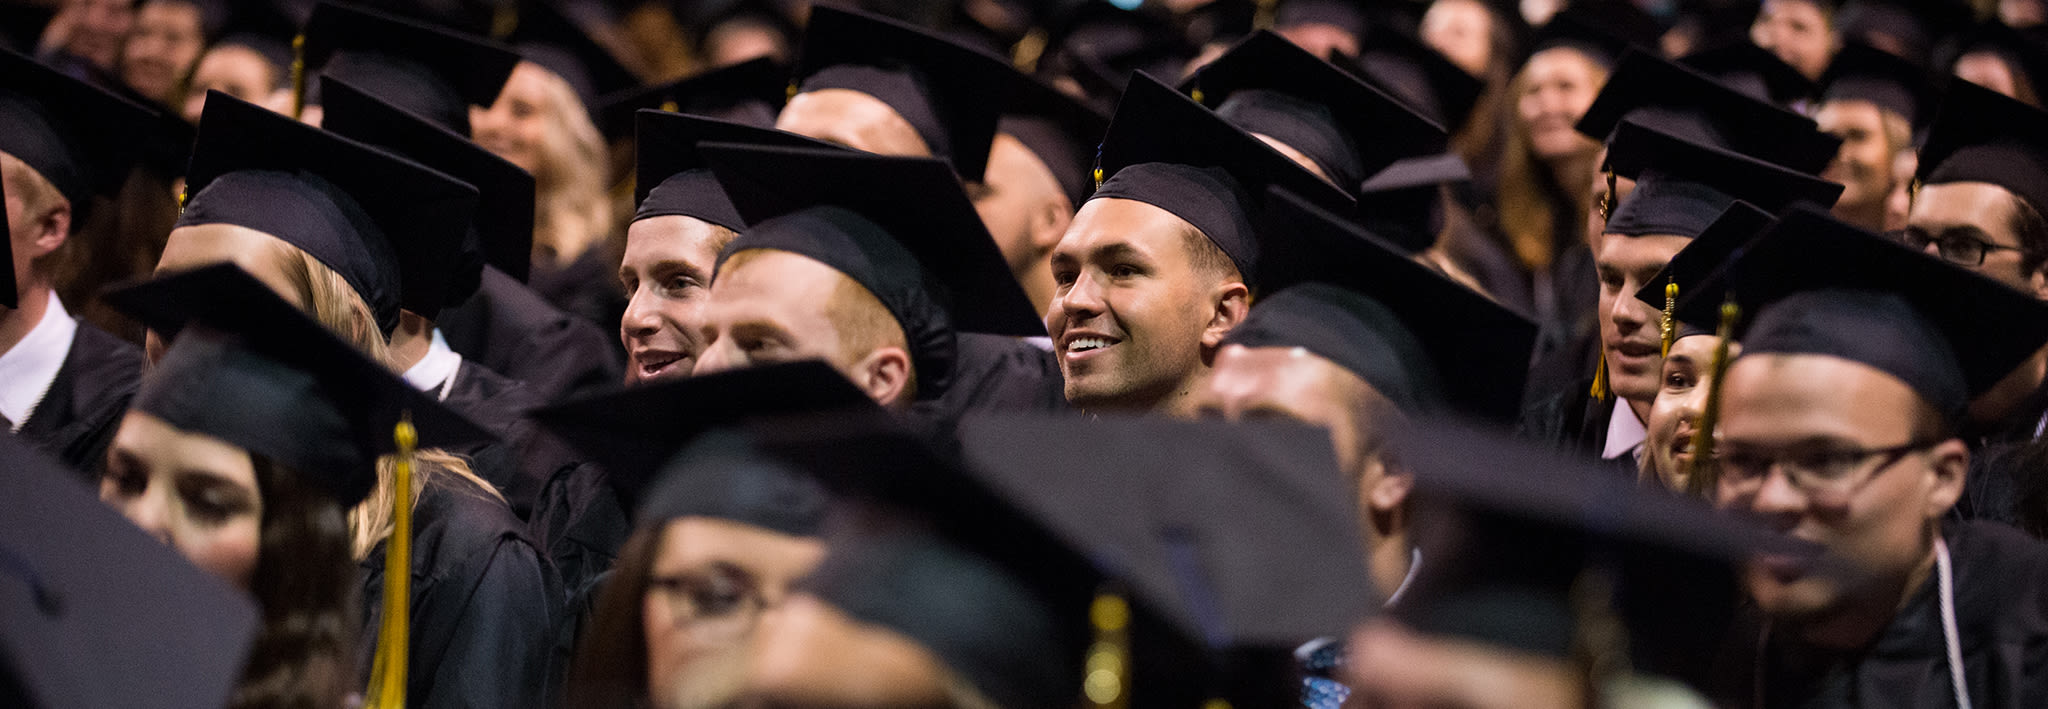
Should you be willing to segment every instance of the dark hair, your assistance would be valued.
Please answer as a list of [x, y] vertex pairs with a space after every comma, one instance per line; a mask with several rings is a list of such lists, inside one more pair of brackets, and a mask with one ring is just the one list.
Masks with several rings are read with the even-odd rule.
[[354, 679], [353, 638], [357, 622], [355, 562], [351, 554], [351, 538], [345, 511], [333, 498], [307, 484], [305, 476], [260, 455], [251, 454], [263, 506], [257, 564], [249, 588], [261, 609], [263, 623], [252, 646], [248, 661], [228, 706], [234, 708], [340, 709]]
[[2011, 198], [2014, 206], [2013, 213], [2009, 223], [2023, 251], [2023, 273], [2030, 274], [2048, 265], [2048, 222], [2037, 208], [2019, 195], [2013, 194]]
[[597, 597], [591, 621], [580, 638], [567, 675], [563, 706], [567, 709], [594, 709], [643, 706], [648, 702], [647, 649], [644, 626], [644, 599], [666, 522], [638, 528], [622, 546], [617, 563]]

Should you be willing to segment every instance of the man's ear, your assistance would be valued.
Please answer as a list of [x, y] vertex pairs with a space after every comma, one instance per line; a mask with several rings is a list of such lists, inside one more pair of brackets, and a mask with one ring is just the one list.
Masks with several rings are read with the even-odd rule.
[[1032, 211], [1029, 222], [1030, 243], [1034, 253], [1041, 259], [1055, 248], [1071, 224], [1075, 212], [1063, 194], [1049, 194], [1046, 199], [1041, 200]]
[[911, 358], [906, 349], [899, 347], [883, 347], [872, 351], [856, 363], [851, 373], [853, 382], [876, 402], [886, 407], [907, 402], [912, 392], [913, 376]]
[[72, 220], [72, 210], [68, 200], [55, 199], [43, 214], [33, 217], [30, 227], [32, 230], [30, 259], [39, 259], [58, 250], [65, 242], [70, 232]]
[[2038, 299], [2048, 299], [2048, 262], [2044, 262], [2041, 266], [2036, 268], [2030, 275], [2030, 283], [2034, 296]]
[[1251, 298], [1248, 287], [1244, 283], [1233, 280], [1216, 287], [1212, 292], [1210, 319], [1202, 334], [1201, 343], [1205, 352], [1211, 352], [1220, 347], [1224, 338], [1248, 316]]
[[1366, 492], [1365, 499], [1373, 512], [1386, 512], [1398, 509], [1406, 503], [1413, 488], [1413, 476], [1382, 462], [1380, 474], [1377, 479]]
[[1962, 440], [1952, 438], [1935, 445], [1928, 450], [1930, 487], [1924, 512], [1928, 519], [1938, 519], [1948, 514], [1963, 492], [1970, 463], [1970, 453], [1967, 446]]

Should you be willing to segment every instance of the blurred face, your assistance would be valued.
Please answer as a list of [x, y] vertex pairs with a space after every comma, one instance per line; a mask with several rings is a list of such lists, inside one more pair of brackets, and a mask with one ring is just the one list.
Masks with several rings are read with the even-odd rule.
[[1288, 419], [1328, 429], [1341, 466], [1348, 471], [1358, 470], [1364, 457], [1377, 450], [1379, 440], [1364, 440], [1369, 399], [1381, 399], [1359, 376], [1303, 348], [1255, 347], [1232, 344], [1218, 350], [1212, 370], [1196, 398], [1196, 414], [1229, 420], [1260, 419]]
[[550, 105], [546, 89], [549, 76], [544, 68], [530, 62], [519, 62], [495, 103], [488, 108], [470, 107], [470, 119], [475, 141], [498, 156], [521, 167], [539, 179], [543, 162], [542, 147], [547, 139]]
[[720, 24], [707, 34], [704, 44], [704, 54], [711, 67], [724, 67], [763, 57], [770, 57], [780, 60], [786, 60], [790, 50], [787, 44], [787, 38], [778, 31], [757, 20], [742, 18]]
[[1957, 77], [2019, 100], [2027, 100], [2020, 92], [2021, 79], [2009, 64], [1997, 53], [1985, 51], [1965, 54], [1956, 61], [1953, 72]]
[[151, 414], [131, 410], [124, 418], [109, 449], [106, 473], [100, 482], [100, 497], [145, 531], [179, 552], [195, 565], [246, 590], [258, 560], [263, 501], [248, 452], [209, 435], [181, 431]]
[[[309, 304], [298, 302], [297, 290], [285, 269], [283, 256], [295, 252], [296, 248], [269, 234], [244, 227], [225, 224], [205, 224], [176, 228], [170, 234], [155, 271], [157, 277], [221, 263], [234, 263], [289, 301], [302, 308]], [[165, 345], [152, 330], [146, 335], [149, 360], [153, 362], [161, 356]]]
[[1493, 19], [1488, 9], [1478, 0], [1436, 0], [1425, 13], [1420, 26], [1420, 32], [1425, 42], [1443, 54], [1467, 73], [1477, 76], [1485, 75], [1492, 60], [1491, 32]]
[[1685, 237], [1668, 235], [1627, 236], [1618, 234], [1601, 235], [1595, 254], [1596, 267], [1600, 281], [1599, 300], [1602, 344], [1610, 386], [1618, 396], [1631, 402], [1647, 404], [1658, 393], [1661, 362], [1661, 314], [1656, 308], [1635, 298], [1635, 293], [1652, 279], [1691, 240]]
[[246, 101], [263, 105], [272, 97], [277, 84], [276, 69], [260, 53], [243, 46], [230, 44], [217, 46], [203, 55], [193, 73], [190, 91], [186, 97], [182, 112], [185, 119], [196, 124], [202, 114], [207, 90], [217, 90]]
[[735, 266], [731, 261], [713, 283], [704, 311], [700, 338], [707, 346], [693, 370], [698, 375], [771, 363], [820, 358], [844, 370], [850, 354], [842, 350], [840, 331], [827, 306], [845, 275], [817, 261], [791, 252], [760, 250], [755, 256]]
[[740, 696], [747, 678], [747, 661], [756, 644], [761, 618], [781, 607], [793, 581], [809, 573], [823, 556], [824, 546], [818, 539], [792, 536], [728, 520], [691, 516], [670, 522], [664, 529], [643, 602], [643, 618], [647, 649], [648, 695], [658, 709], [688, 709], [724, 706]]
[[[1907, 450], [1928, 438], [1914, 419], [1927, 405], [1904, 382], [1867, 365], [1831, 356], [1767, 354], [1747, 356], [1733, 363], [1725, 381], [1717, 453], [1723, 468], [1716, 491], [1719, 505], [1796, 538], [1814, 542], [1886, 582], [1898, 584], [1925, 565], [1931, 554], [1931, 531], [1959, 495], [1969, 453], [1960, 441], [1952, 439]], [[1767, 559], [1746, 572], [1750, 593], [1764, 612], [1782, 618], [1812, 618], [1837, 608], [1854, 591], [1833, 580], [1805, 573], [1798, 565]], [[1829, 475], [1802, 473], [1808, 482], [1794, 483], [1791, 468], [1831, 471]], [[1764, 469], [1754, 476], [1741, 471]]]
[[1415, 633], [1389, 620], [1372, 620], [1351, 635], [1345, 668], [1353, 693], [1346, 705], [1385, 709], [1565, 709], [1592, 706], [1583, 695], [1582, 682], [1567, 662], [1448, 637], [1434, 637]]
[[798, 94], [789, 101], [778, 118], [775, 128], [877, 154], [928, 157], [934, 154], [913, 127], [891, 107], [873, 96], [848, 89], [822, 89]]
[[1819, 5], [1811, 0], [1765, 0], [1751, 30], [1752, 42], [1769, 50], [1810, 79], [1818, 79], [1832, 58], [1837, 40], [1828, 18]]
[[1040, 222], [1054, 215], [1046, 213], [1070, 210], [1057, 205], [1068, 201], [1051, 169], [1020, 141], [1006, 134], [998, 134], [995, 138], [987, 166], [985, 183], [975, 196], [974, 206], [1014, 273], [1022, 275], [1044, 260], [1058, 238], [1058, 233], [1049, 239], [1038, 236]]
[[837, 709], [949, 707], [943, 687], [944, 665], [930, 651], [892, 630], [860, 621], [817, 598], [800, 591], [789, 598], [781, 612], [764, 623], [757, 640], [747, 690], [750, 706], [784, 708]]
[[1838, 209], [1868, 210], [1889, 197], [1893, 184], [1893, 155], [1896, 149], [1885, 127], [1885, 112], [1874, 103], [1861, 100], [1839, 100], [1826, 103], [1815, 117], [1820, 129], [1843, 140], [1836, 157], [1823, 172], [1822, 178], [1844, 185], [1844, 191], [1837, 205]]
[[130, 0], [65, 0], [58, 14], [52, 21], [53, 30], [60, 28], [67, 32], [60, 44], [65, 51], [104, 69], [114, 69], [127, 36], [134, 23], [135, 13]]
[[1909, 243], [1927, 243], [1926, 251], [1938, 254], [1940, 240], [1969, 240], [1992, 246], [1984, 252], [1982, 264], [1959, 264], [2022, 291], [2032, 293], [2036, 291], [2036, 274], [2026, 271], [2020, 238], [2012, 227], [2018, 198], [2000, 186], [1981, 182], [1954, 182], [1922, 186], [1912, 203], [1907, 228]]
[[621, 322], [621, 337], [628, 354], [626, 384], [636, 384], [664, 377], [690, 375], [704, 344], [704, 312], [719, 250], [734, 237], [733, 232], [692, 217], [673, 215], [642, 219], [630, 225], [618, 276], [630, 300]]
[[[1668, 357], [1663, 358], [1660, 385], [1646, 422], [1647, 436], [1645, 463], [1651, 473], [1670, 490], [1685, 491], [1694, 462], [1693, 440], [1698, 419], [1713, 385], [1711, 363], [1719, 339], [1709, 334], [1675, 339]], [[1739, 356], [1740, 344], [1731, 342], [1728, 357]]]
[[1321, 23], [1301, 23], [1282, 28], [1276, 28], [1276, 32], [1292, 43], [1321, 58], [1328, 59], [1338, 54], [1355, 57], [1359, 51], [1358, 37], [1342, 27]]
[[1575, 124], [1590, 106], [1604, 81], [1605, 70], [1580, 51], [1566, 47], [1555, 47], [1534, 54], [1523, 68], [1516, 108], [1518, 116], [1528, 132], [1531, 147], [1538, 158], [1551, 161], [1585, 154], [1598, 149], [1599, 144], [1576, 131]]
[[1088, 201], [1051, 257], [1056, 292], [1046, 317], [1069, 402], [1079, 407], [1148, 410], [1169, 398], [1192, 391], [1206, 369], [1204, 339], [1215, 313], [1212, 278], [1199, 272], [1186, 242], [1193, 226], [1159, 207], [1132, 200], [1105, 198]]
[[121, 60], [121, 75], [126, 84], [144, 96], [163, 102], [172, 100], [178, 82], [193, 66], [204, 49], [202, 20], [198, 7], [180, 0], [158, 0], [144, 3], [136, 15], [133, 33], [128, 36]]

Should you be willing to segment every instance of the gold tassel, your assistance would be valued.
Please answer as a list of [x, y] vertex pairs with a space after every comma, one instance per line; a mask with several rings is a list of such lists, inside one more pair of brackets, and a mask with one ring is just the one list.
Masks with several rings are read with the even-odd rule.
[[799, 87], [796, 81], [792, 80], [786, 87], [785, 92], [785, 102], [792, 100], [799, 92]]
[[1688, 495], [1703, 496], [1715, 487], [1713, 459], [1713, 434], [1718, 422], [1722, 382], [1729, 365], [1729, 355], [1734, 327], [1741, 313], [1731, 294], [1722, 306], [1717, 331], [1718, 342], [1709, 365], [1710, 380], [1706, 398], [1696, 425], [1692, 440], [1693, 459], [1686, 484]]
[[393, 484], [393, 530], [386, 543], [381, 623], [365, 705], [370, 709], [402, 709], [405, 704], [409, 649], [409, 609], [410, 547], [412, 532], [412, 460], [418, 439], [408, 412], [393, 430], [396, 447]]
[[1036, 72], [1038, 64], [1049, 43], [1048, 33], [1042, 28], [1034, 27], [1012, 48], [1012, 59], [1013, 67], [1020, 71], [1028, 74]]
[[1100, 188], [1104, 180], [1104, 171], [1099, 165], [1092, 170], [1092, 180], [1096, 189]]
[[1600, 356], [1589, 394], [1597, 401], [1605, 401], [1612, 395], [1607, 380], [1607, 367], [1603, 351]]
[[1610, 220], [1618, 199], [1616, 195], [1617, 189], [1617, 176], [1609, 166], [1603, 169], [1607, 190], [1603, 195], [1599, 207], [1602, 221]]
[[1277, 9], [1281, 0], [1256, 0], [1255, 7], [1255, 12], [1252, 25], [1255, 30], [1270, 29], [1274, 26], [1277, 16]]
[[490, 35], [493, 39], [504, 40], [517, 30], [521, 20], [519, 8], [516, 3], [502, 3], [494, 10], [491, 23]]
[[1674, 280], [1668, 280], [1665, 290], [1665, 302], [1660, 323], [1661, 345], [1661, 357], [1668, 358], [1676, 337], [1675, 306], [1679, 291], [1679, 287]]
[[293, 58], [290, 68], [290, 77], [292, 85], [292, 105], [291, 118], [296, 121], [303, 119], [307, 88], [305, 52], [304, 46], [307, 39], [302, 31], [292, 41]]
[[1197, 103], [1205, 103], [1206, 95], [1198, 85], [1190, 90], [1190, 98]]
[[1123, 709], [1129, 706], [1130, 683], [1129, 632], [1130, 611], [1128, 603], [1123, 597], [1109, 590], [1099, 591], [1091, 606], [1089, 615], [1095, 638], [1087, 653], [1083, 688], [1088, 707], [1095, 709]]

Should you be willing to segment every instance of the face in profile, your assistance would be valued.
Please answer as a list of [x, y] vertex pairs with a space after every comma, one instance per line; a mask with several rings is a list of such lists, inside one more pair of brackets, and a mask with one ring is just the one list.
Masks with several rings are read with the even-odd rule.
[[934, 154], [912, 125], [888, 104], [868, 94], [848, 89], [833, 88], [808, 91], [793, 96], [778, 117], [774, 128], [876, 154], [921, 157], [929, 157]]
[[815, 538], [798, 537], [734, 521], [704, 517], [689, 517], [670, 521], [663, 530], [643, 601], [642, 615], [647, 646], [648, 696], [659, 709], [686, 709], [727, 706], [743, 692], [764, 616], [780, 612], [793, 582], [809, 573], [824, 555], [824, 544]]
[[1606, 71], [1580, 50], [1567, 46], [1546, 49], [1533, 55], [1525, 64], [1516, 84], [1519, 90], [1516, 105], [1517, 116], [1526, 132], [1531, 151], [1536, 157], [1548, 161], [1588, 154], [1599, 149], [1598, 143], [1578, 132], [1575, 127], [1604, 84]]
[[756, 644], [746, 694], [750, 706], [783, 709], [864, 709], [948, 707], [944, 665], [931, 651], [893, 630], [857, 619], [815, 596], [800, 592], [792, 595], [778, 614], [765, 620]]
[[[1720, 339], [1710, 334], [1677, 338], [1661, 367], [1660, 386], [1650, 410], [1643, 462], [1646, 473], [1674, 491], [1687, 491], [1695, 459], [1694, 438], [1705, 403], [1713, 385], [1711, 361]], [[1740, 344], [1731, 342], [1728, 357], [1740, 355]]]
[[689, 216], [671, 215], [642, 219], [630, 225], [619, 273], [620, 282], [630, 299], [622, 319], [620, 335], [628, 356], [626, 384], [635, 384], [671, 376], [689, 376], [704, 345], [704, 313], [719, 252], [735, 236], [731, 231]]
[[145, 531], [175, 549], [195, 565], [239, 587], [247, 590], [258, 560], [263, 500], [249, 452], [212, 436], [180, 430], [157, 417], [140, 411], [129, 411], [110, 445], [106, 470], [100, 482], [99, 497]]
[[1601, 235], [1594, 254], [1600, 285], [1598, 298], [1603, 352], [1609, 384], [1615, 394], [1623, 399], [1647, 405], [1658, 391], [1662, 349], [1659, 310], [1633, 296], [1648, 282], [1689, 242], [1689, 238], [1671, 235], [1630, 236], [1619, 234]]

